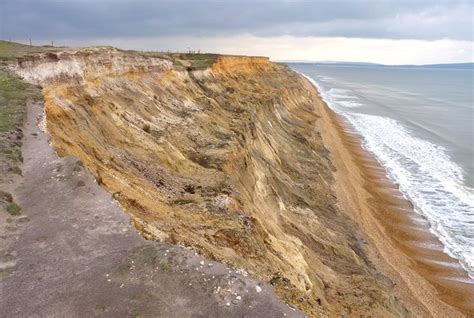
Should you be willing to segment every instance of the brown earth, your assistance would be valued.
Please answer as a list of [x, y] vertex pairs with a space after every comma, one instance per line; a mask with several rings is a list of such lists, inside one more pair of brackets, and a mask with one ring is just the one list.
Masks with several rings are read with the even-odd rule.
[[[59, 158], [49, 144], [49, 136], [39, 129], [44, 118], [43, 103], [34, 103], [30, 101], [27, 108], [27, 120], [24, 127], [22, 177], [9, 185], [15, 199], [22, 208], [21, 215], [10, 215], [0, 207], [0, 317], [240, 317], [303, 317], [302, 313], [288, 307], [277, 298], [270, 285], [252, 279], [244, 271], [232, 269], [222, 264], [204, 259], [191, 250], [165, 243], [146, 241], [140, 236], [130, 222], [130, 217], [124, 213], [106, 190], [99, 186], [77, 158], [69, 157]], [[0, 182], [0, 188], [6, 186]]]
[[334, 190], [334, 169], [320, 134], [320, 103], [314, 89], [303, 79], [285, 66], [272, 63], [265, 58], [220, 56], [177, 56], [146, 55], [107, 48], [97, 48], [29, 56], [22, 58], [15, 71], [27, 81], [43, 85], [47, 128], [56, 150], [60, 156], [72, 155], [81, 159], [100, 185], [106, 188], [130, 215], [141, 234], [147, 238], [192, 246], [208, 257], [247, 269], [254, 276], [271, 283], [280, 297], [311, 315], [350, 316], [403, 316], [407, 312], [394, 295], [392, 281], [375, 270], [365, 251], [364, 241], [357, 225], [338, 207]]

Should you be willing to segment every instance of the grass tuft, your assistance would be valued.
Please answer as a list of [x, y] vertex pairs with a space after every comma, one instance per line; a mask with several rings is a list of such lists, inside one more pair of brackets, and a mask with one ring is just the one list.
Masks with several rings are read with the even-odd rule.
[[0, 40], [0, 60], [9, 61], [15, 60], [18, 57], [24, 56], [24, 55], [32, 53], [37, 53], [42, 52], [53, 51], [57, 50], [53, 47], [49, 46], [32, 46], [14, 42], [8, 41]]
[[10, 274], [10, 270], [6, 269], [2, 269], [4, 270], [0, 270], [0, 278], [8, 277]]
[[22, 171], [20, 167], [16, 166], [13, 166], [9, 168], [9, 171], [15, 174], [22, 176]]
[[143, 317], [139, 311], [135, 310], [131, 313], [131, 318], [141, 318]]
[[[14, 174], [22, 175], [19, 165], [23, 160], [21, 149], [23, 134], [21, 127], [25, 119], [26, 111], [26, 105], [28, 100], [36, 100], [40, 98], [40, 91], [38, 87], [25, 83], [17, 77], [9, 74], [3, 67], [0, 67], [0, 182], [4, 182]], [[0, 41], [0, 56], [6, 52], [5, 46], [11, 45]]]
[[16, 216], [17, 216], [21, 214], [21, 207], [17, 204], [14, 202], [12, 202], [7, 205], [7, 212], [11, 214], [9, 215]]
[[6, 202], [9, 203], [13, 202], [13, 198], [11, 194], [7, 192], [0, 190], [0, 201]]

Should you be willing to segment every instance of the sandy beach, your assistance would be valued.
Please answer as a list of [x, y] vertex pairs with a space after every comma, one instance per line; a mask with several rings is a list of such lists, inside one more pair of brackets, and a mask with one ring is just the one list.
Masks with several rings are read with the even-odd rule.
[[340, 208], [351, 216], [362, 228], [368, 239], [366, 246], [371, 260], [379, 271], [388, 276], [393, 282], [396, 293], [413, 316], [457, 317], [474, 315], [474, 284], [456, 260], [444, 253], [442, 244], [429, 230], [429, 223], [421, 216], [414, 211], [413, 206], [400, 192], [397, 185], [388, 178], [384, 169], [372, 155], [361, 146], [361, 138], [342, 117], [333, 112], [320, 97], [318, 108], [321, 119], [321, 132], [325, 145], [330, 151], [336, 170], [336, 191]]

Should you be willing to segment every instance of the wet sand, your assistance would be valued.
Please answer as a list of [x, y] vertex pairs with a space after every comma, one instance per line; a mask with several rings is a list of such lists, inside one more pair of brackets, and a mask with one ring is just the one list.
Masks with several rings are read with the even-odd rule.
[[320, 102], [317, 108], [321, 117], [321, 133], [325, 144], [331, 154], [336, 170], [336, 190], [341, 209], [350, 215], [362, 228], [369, 240], [367, 251], [378, 270], [390, 277], [395, 285], [394, 290], [413, 316], [457, 317], [474, 315], [474, 282], [461, 267], [457, 261], [443, 252], [443, 247], [439, 239], [429, 231], [429, 224], [424, 217], [415, 212], [411, 203], [403, 197], [396, 184], [386, 176], [386, 171], [374, 157], [361, 146], [361, 138], [344, 118], [334, 112], [319, 98]]

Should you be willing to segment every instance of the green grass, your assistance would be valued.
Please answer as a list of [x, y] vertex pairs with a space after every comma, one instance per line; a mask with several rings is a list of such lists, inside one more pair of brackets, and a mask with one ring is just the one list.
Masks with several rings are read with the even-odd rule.
[[165, 261], [161, 263], [161, 267], [162, 271], [167, 272], [169, 272], [170, 268], [169, 264]]
[[11, 147], [4, 142], [3, 143], [0, 139], [0, 156], [4, 156], [4, 157], [9, 159], [14, 162], [22, 162], [23, 160], [22, 154], [20, 149], [17, 147]]
[[0, 270], [0, 278], [8, 277], [10, 275], [10, 271], [7, 269], [2, 269], [4, 270]]
[[25, 113], [25, 104], [28, 98], [34, 98], [39, 97], [39, 89], [22, 81], [16, 77], [8, 74], [0, 69], [0, 133], [9, 131], [22, 123]]
[[139, 318], [144, 317], [136, 310], [134, 310], [131, 315], [132, 318]]
[[204, 69], [212, 65], [217, 59], [218, 55], [216, 54], [212, 54], [202, 53], [204, 54], [196, 53], [187, 53], [185, 54], [180, 54], [180, 59], [183, 60], [187, 60], [191, 62], [191, 66], [188, 68], [191, 70], [195, 70]]
[[[21, 169], [19, 165], [23, 160], [21, 149], [22, 144], [21, 139], [22, 135], [21, 131], [15, 131], [22, 126], [26, 115], [26, 104], [29, 99], [40, 99], [40, 90], [35, 86], [25, 83], [15, 76], [8, 74], [5, 69], [0, 66], [0, 181], [6, 180], [10, 174], [17, 174], [21, 175]], [[5, 43], [0, 41], [0, 56], [2, 51], [2, 46]]]
[[164, 131], [163, 130], [159, 130], [153, 129], [151, 131], [151, 135], [156, 138], [159, 138], [164, 135]]
[[8, 60], [13, 59], [25, 53], [27, 50], [24, 45], [17, 43], [6, 41], [0, 41], [0, 59]]
[[196, 61], [201, 60], [215, 60], [218, 56], [218, 54], [204, 53], [182, 53], [184, 54], [180, 54], [182, 58], [183, 59]]
[[5, 61], [13, 60], [26, 54], [40, 52], [51, 51], [56, 49], [50, 46], [31, 46], [23, 44], [8, 41], [0, 40], [0, 60], [7, 60]]
[[21, 214], [21, 207], [17, 204], [14, 202], [12, 202], [8, 204], [6, 209], [9, 214], [13, 216], [17, 216]]
[[23, 120], [25, 113], [25, 104], [27, 99], [32, 96], [37, 96], [38, 92], [29, 85], [23, 82], [17, 78], [0, 71], [0, 133], [8, 131], [18, 126]]
[[0, 132], [5, 132], [10, 130], [15, 127], [17, 123], [21, 120], [24, 113], [21, 109], [16, 109], [13, 107], [4, 106], [0, 106]]
[[3, 98], [9, 100], [16, 100], [18, 99], [23, 100], [25, 95], [24, 92], [28, 87], [28, 85], [17, 78], [2, 72], [0, 75], [0, 91]]

